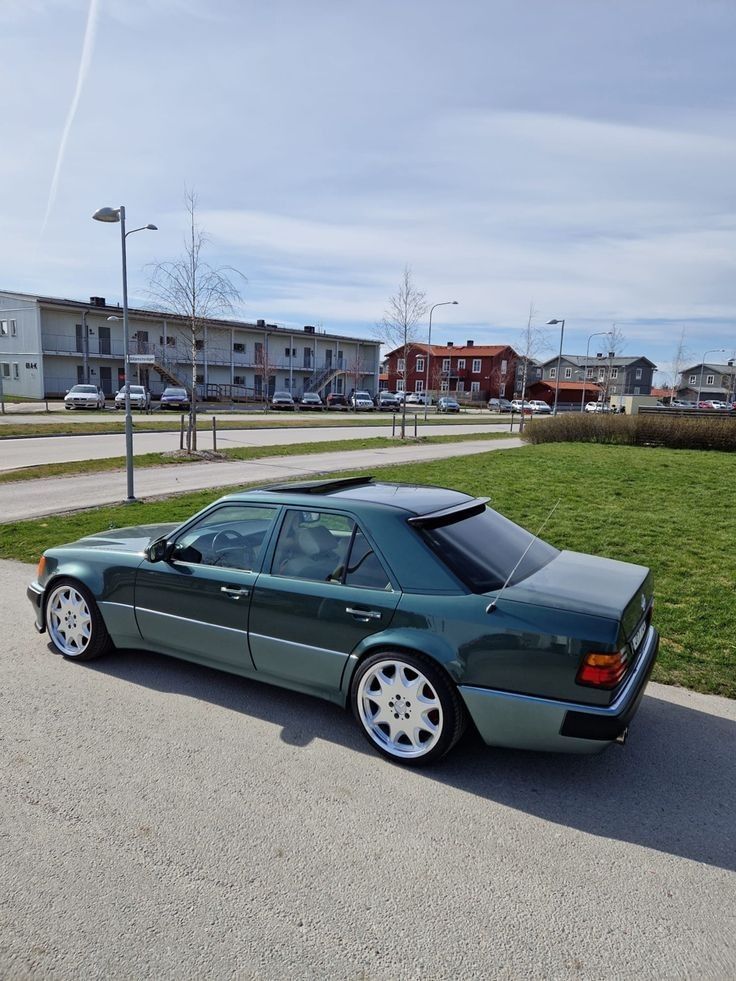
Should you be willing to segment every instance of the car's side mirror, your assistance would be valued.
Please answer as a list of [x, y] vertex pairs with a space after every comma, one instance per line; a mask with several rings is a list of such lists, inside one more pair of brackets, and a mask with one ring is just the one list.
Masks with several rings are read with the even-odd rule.
[[162, 538], [155, 541], [146, 549], [146, 556], [150, 562], [154, 563], [169, 560], [173, 551], [173, 544], [166, 539]]

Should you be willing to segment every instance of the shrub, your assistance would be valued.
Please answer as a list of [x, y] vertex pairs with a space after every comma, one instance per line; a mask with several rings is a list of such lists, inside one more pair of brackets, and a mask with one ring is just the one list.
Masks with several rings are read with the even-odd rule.
[[533, 444], [556, 442], [590, 442], [604, 444], [647, 446], [660, 446], [676, 449], [688, 449], [736, 451], [736, 418], [699, 417], [695, 415], [669, 416], [658, 416], [650, 414], [630, 416], [566, 413], [550, 419], [533, 420], [526, 424], [522, 438]]

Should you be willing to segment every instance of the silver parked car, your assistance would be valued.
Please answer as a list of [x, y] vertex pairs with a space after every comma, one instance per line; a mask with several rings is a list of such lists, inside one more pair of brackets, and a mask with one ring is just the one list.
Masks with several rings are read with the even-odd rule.
[[[144, 386], [130, 384], [130, 400], [131, 408], [143, 410], [149, 410], [151, 403], [151, 395]], [[123, 386], [115, 396], [115, 409], [124, 409], [125, 405], [125, 387]]]
[[64, 400], [65, 409], [69, 410], [77, 408], [86, 408], [100, 410], [105, 408], [105, 395], [102, 389], [96, 385], [86, 384], [76, 384], [66, 394]]

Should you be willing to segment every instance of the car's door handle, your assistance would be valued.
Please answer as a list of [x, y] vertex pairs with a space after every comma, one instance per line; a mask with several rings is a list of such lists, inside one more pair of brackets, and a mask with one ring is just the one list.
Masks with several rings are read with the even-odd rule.
[[220, 592], [224, 593], [234, 599], [239, 599], [240, 597], [249, 595], [249, 589], [245, 588], [222, 586], [220, 588]]
[[346, 607], [346, 612], [357, 619], [366, 620], [380, 620], [382, 615], [380, 611], [358, 609], [350, 607]]

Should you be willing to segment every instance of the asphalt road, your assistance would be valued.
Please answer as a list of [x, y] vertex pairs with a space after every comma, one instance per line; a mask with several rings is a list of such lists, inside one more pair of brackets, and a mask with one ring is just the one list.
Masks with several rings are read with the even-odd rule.
[[[44, 464], [99, 459], [125, 455], [125, 437], [123, 433], [117, 434], [16, 438], [0, 442], [0, 471]], [[391, 436], [391, 426], [337, 426], [326, 428], [283, 428], [220, 430], [217, 434], [217, 449], [248, 446], [278, 446], [306, 443]], [[180, 437], [178, 432], [147, 432], [138, 429], [134, 434], [134, 454], [178, 450]], [[479, 425], [441, 424], [417, 425], [418, 436], [494, 432], [509, 432], [509, 423]], [[198, 448], [211, 449], [213, 445], [212, 432], [198, 432]], [[412, 417], [409, 432], [413, 437], [414, 429]]]
[[[135, 470], [135, 496], [140, 499], [204, 489], [215, 489], [249, 483], [291, 480], [301, 477], [357, 469], [369, 471], [387, 465], [443, 459], [521, 447], [522, 441], [516, 437], [506, 439], [436, 444], [399, 444], [370, 449], [288, 456], [276, 456], [255, 460], [170, 465]], [[124, 501], [127, 493], [126, 472], [120, 471], [56, 478], [48, 478], [0, 484], [0, 521], [7, 522]]]
[[0, 651], [0, 976], [7, 979], [343, 978], [347, 979], [534, 978], [608, 979], [675, 978], [730, 979], [736, 976], [736, 843], [736, 703], [652, 684], [626, 744], [597, 757], [567, 757], [487, 749], [471, 735], [437, 768], [416, 773], [389, 764], [372, 753], [348, 715], [327, 703], [154, 655], [123, 651], [88, 666], [64, 662], [33, 629], [23, 590], [33, 568], [0, 562], [0, 614], [5, 636]]

